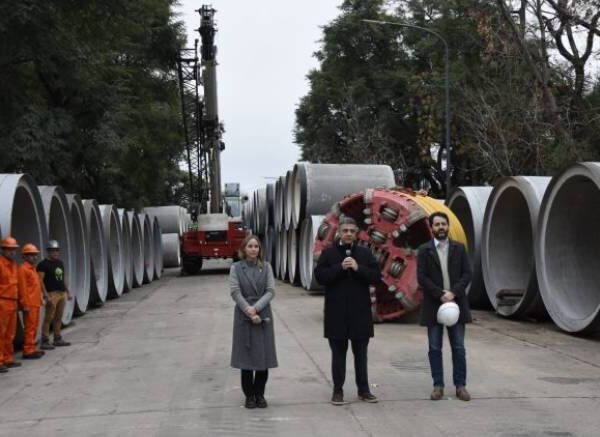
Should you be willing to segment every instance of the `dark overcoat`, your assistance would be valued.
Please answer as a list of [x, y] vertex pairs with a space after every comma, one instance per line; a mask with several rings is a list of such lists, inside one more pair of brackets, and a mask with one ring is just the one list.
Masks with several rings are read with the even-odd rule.
[[[443, 279], [440, 261], [435, 245], [434, 239], [420, 246], [418, 250], [417, 267], [418, 282], [423, 292], [423, 301], [421, 310], [420, 325], [425, 326], [434, 326], [437, 322], [437, 310], [442, 303], [440, 299], [443, 293]], [[471, 280], [471, 268], [467, 253], [463, 245], [449, 239], [448, 256], [448, 270], [451, 287], [449, 291], [455, 294], [455, 301], [460, 309], [460, 315], [458, 323], [467, 323], [472, 321], [467, 295], [465, 291]]]
[[[274, 331], [274, 321], [271, 309], [270, 302], [274, 295], [274, 278], [270, 264], [264, 262], [261, 266], [242, 260], [231, 265], [229, 280], [231, 295], [236, 304], [234, 309], [231, 366], [238, 369], [261, 370], [277, 367], [277, 362]], [[254, 306], [263, 322], [259, 324], [253, 324], [243, 311], [249, 306]]]
[[330, 339], [366, 339], [374, 336], [369, 284], [376, 285], [381, 281], [379, 265], [368, 248], [360, 246], [353, 246], [351, 256], [357, 261], [358, 267], [357, 271], [343, 269], [341, 264], [346, 255], [337, 243], [322, 251], [314, 272], [316, 280], [325, 287], [324, 320], [324, 337]]

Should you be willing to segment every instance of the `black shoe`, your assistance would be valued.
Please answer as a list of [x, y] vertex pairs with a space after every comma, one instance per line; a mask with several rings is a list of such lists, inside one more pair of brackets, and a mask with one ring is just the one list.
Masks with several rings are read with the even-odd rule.
[[7, 366], [3, 364], [1, 365], [0, 366], [0, 373], [7, 373], [9, 370]]
[[7, 363], [4, 365], [8, 368], [15, 368], [20, 367], [23, 365], [19, 362], [14, 361], [16, 362]]
[[263, 395], [259, 394], [260, 395], [256, 395], [256, 406], [259, 408], [266, 408], [268, 405], [266, 400]]
[[40, 349], [45, 350], [52, 350], [56, 348], [51, 344], [48, 342], [43, 342], [40, 347]]
[[252, 394], [251, 396], [247, 396], [245, 402], [245, 408], [249, 409], [253, 409], [257, 406], [255, 398]]
[[365, 402], [372, 403], [377, 403], [378, 401], [377, 397], [371, 393], [370, 392], [368, 393], [359, 394], [358, 396], [359, 398], [360, 399]]
[[336, 406], [348, 404], [348, 402], [344, 401], [343, 394], [342, 390], [338, 392], [334, 391], [331, 399], [331, 403]]
[[64, 340], [60, 337], [59, 338], [54, 340], [53, 345], [57, 347], [71, 346], [71, 343]]
[[24, 359], [37, 359], [41, 358], [44, 354], [43, 351], [35, 351], [29, 354], [23, 354], [22, 357]]

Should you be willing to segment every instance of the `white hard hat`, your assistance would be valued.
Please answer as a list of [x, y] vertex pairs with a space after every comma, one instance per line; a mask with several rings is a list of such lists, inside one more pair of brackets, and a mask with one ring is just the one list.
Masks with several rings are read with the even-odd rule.
[[459, 306], [454, 302], [447, 302], [440, 305], [437, 314], [437, 322], [448, 327], [456, 324], [459, 318], [460, 312]]
[[49, 240], [47, 247], [48, 250], [54, 250], [61, 249], [57, 240]]

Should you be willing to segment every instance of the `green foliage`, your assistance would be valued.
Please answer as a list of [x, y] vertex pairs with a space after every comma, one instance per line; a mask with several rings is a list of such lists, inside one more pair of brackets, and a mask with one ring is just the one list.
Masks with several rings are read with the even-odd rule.
[[171, 0], [155, 0], [57, 1], [24, 0], [17, 2], [2, 1], [0, 8], [0, 172], [30, 172], [39, 184], [60, 184], [68, 191], [129, 207], [170, 202], [173, 196], [172, 189], [181, 179], [177, 164], [182, 148], [177, 82], [174, 72], [176, 55], [184, 40], [181, 24], [174, 21]]

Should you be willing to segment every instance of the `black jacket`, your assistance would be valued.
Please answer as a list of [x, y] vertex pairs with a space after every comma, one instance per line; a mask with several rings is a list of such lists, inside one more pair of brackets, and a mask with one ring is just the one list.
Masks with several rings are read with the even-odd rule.
[[[442, 303], [440, 299], [443, 293], [443, 280], [439, 257], [435, 245], [435, 240], [431, 240], [418, 248], [417, 268], [418, 282], [423, 292], [423, 299], [420, 322], [421, 326], [434, 326], [437, 322], [437, 310]], [[450, 291], [456, 295], [455, 301], [460, 309], [459, 323], [467, 323], [472, 321], [467, 296], [465, 291], [471, 279], [471, 266], [465, 249], [462, 244], [450, 240], [448, 251], [448, 270], [450, 282]]]
[[377, 285], [381, 279], [379, 266], [368, 248], [354, 245], [352, 249], [352, 256], [358, 263], [358, 271], [342, 269], [341, 263], [346, 256], [345, 249], [336, 244], [324, 250], [321, 254], [314, 272], [316, 280], [325, 287], [324, 326], [324, 337], [331, 339], [364, 339], [374, 336], [369, 284]]

